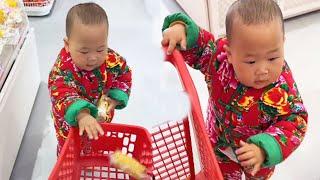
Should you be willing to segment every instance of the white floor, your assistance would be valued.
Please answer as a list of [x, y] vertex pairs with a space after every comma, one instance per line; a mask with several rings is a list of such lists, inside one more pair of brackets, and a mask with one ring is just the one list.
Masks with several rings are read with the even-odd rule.
[[[187, 104], [185, 95], [181, 93], [179, 81], [172, 66], [162, 64], [162, 53], [160, 47], [162, 18], [166, 15], [181, 10], [172, 0], [157, 1], [151, 0], [111, 0], [107, 1], [101, 0], [95, 0], [105, 8], [109, 17], [110, 27], [109, 42], [110, 46], [126, 58], [133, 71], [133, 86], [131, 98], [127, 108], [117, 113], [114, 121], [120, 123], [129, 123], [143, 126], [149, 129], [153, 126], [169, 120], [178, 120], [185, 115]], [[309, 129], [304, 141], [297, 151], [287, 160], [278, 166], [272, 180], [282, 180], [286, 179], [295, 180], [305, 179], [320, 180], [320, 171], [317, 163], [320, 159], [320, 143], [318, 139], [320, 135], [320, 123], [317, 119], [318, 115], [317, 111], [320, 107], [318, 102], [320, 94], [320, 84], [315, 77], [319, 75], [320, 59], [319, 47], [320, 37], [320, 11], [286, 21], [286, 57], [295, 75], [296, 80], [309, 112]], [[75, 0], [67, 1], [57, 1], [51, 15], [40, 18], [30, 18], [31, 26], [35, 27], [42, 79], [46, 83], [42, 83], [24, 138], [11, 178], [12, 179], [46, 179], [55, 161], [55, 148], [56, 142], [53, 127], [49, 113], [49, 99], [46, 85], [48, 73], [55, 59], [58, 52], [63, 45], [62, 40], [64, 36], [64, 23], [67, 10], [73, 5], [81, 1]], [[208, 93], [202, 76], [198, 72], [190, 70], [197, 87], [203, 111], [205, 112]]]

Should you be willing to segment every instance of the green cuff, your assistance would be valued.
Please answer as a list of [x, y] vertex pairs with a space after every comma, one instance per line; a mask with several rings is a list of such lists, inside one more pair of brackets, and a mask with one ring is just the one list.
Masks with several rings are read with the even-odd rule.
[[249, 143], [252, 143], [258, 146], [264, 150], [266, 154], [266, 158], [264, 163], [263, 166], [268, 167], [273, 166], [279, 163], [283, 160], [282, 152], [280, 146], [274, 137], [270, 135], [265, 133], [261, 133], [250, 137], [248, 140]]
[[129, 98], [128, 94], [123, 91], [119, 89], [110, 89], [108, 96], [113, 99], [119, 102], [121, 104], [115, 107], [117, 109], [123, 109], [127, 105]]
[[76, 118], [79, 112], [84, 109], [89, 109], [92, 116], [96, 118], [98, 114], [98, 110], [96, 106], [89, 102], [81, 99], [74, 101], [69, 107], [68, 107], [65, 115], [65, 119], [69, 125], [73, 126], [77, 126], [78, 123], [77, 122]]
[[164, 21], [163, 25], [162, 30], [163, 31], [169, 27], [170, 27], [171, 24], [176, 21], [181, 21], [185, 23], [186, 27], [187, 45], [187, 49], [191, 48], [195, 46], [197, 42], [199, 34], [199, 28], [193, 20], [185, 14], [183, 13], [175, 13], [175, 14], [167, 16]]

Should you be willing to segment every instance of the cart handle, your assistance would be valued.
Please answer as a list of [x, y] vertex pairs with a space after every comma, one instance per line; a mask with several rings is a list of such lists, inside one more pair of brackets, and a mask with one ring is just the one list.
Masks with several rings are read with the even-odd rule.
[[216, 158], [205, 127], [203, 116], [201, 109], [200, 103], [197, 92], [192, 79], [189, 73], [187, 68], [183, 57], [178, 50], [174, 50], [171, 55], [166, 55], [167, 47], [163, 47], [165, 54], [165, 60], [168, 61], [175, 66], [179, 74], [180, 79], [183, 85], [184, 89], [187, 93], [190, 100], [191, 106], [191, 123], [193, 124], [197, 146], [199, 150], [199, 156], [202, 163], [202, 170], [206, 178], [212, 180], [223, 179], [221, 171], [220, 171], [218, 163]]

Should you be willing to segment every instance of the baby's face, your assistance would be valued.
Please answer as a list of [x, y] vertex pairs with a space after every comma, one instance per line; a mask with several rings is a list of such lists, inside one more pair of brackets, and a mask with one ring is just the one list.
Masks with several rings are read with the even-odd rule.
[[277, 19], [273, 21], [265, 24], [255, 25], [245, 25], [238, 21], [234, 22], [232, 33], [232, 38], [227, 49], [229, 62], [233, 65], [237, 79], [244, 85], [258, 89], [265, 87], [274, 82], [278, 79], [282, 71], [282, 68], [284, 64], [284, 36], [281, 25]]
[[66, 50], [70, 52], [71, 57], [76, 66], [82, 70], [91, 71], [97, 68], [102, 65], [105, 61], [107, 49], [107, 27], [105, 23], [94, 25], [85, 25], [81, 23], [75, 23], [71, 30], [70, 37], [65, 39], [65, 46]]

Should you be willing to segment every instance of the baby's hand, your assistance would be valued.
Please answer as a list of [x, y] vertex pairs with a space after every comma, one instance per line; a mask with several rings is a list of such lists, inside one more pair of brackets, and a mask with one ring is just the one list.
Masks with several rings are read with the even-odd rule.
[[172, 54], [172, 53], [178, 43], [180, 46], [182, 50], [186, 50], [186, 32], [185, 25], [181, 23], [177, 23], [163, 31], [163, 38], [161, 44], [164, 46], [168, 46], [167, 54], [169, 55]]
[[120, 105], [121, 104], [117, 101], [109, 97], [106, 97], [105, 100], [108, 104], [107, 113], [108, 114], [109, 114], [114, 110], [116, 106]]
[[265, 159], [265, 154], [264, 150], [254, 144], [251, 144], [240, 141], [240, 148], [236, 150], [236, 154], [241, 166], [248, 170], [251, 174], [253, 176], [260, 170], [263, 163]]
[[89, 139], [93, 139], [93, 137], [96, 141], [98, 138], [98, 133], [103, 136], [104, 132], [100, 125], [95, 118], [91, 116], [89, 110], [85, 109], [80, 112], [77, 117], [79, 129], [79, 135], [82, 136], [84, 131], [86, 131], [87, 135], [88, 135]]

